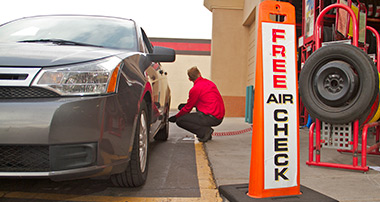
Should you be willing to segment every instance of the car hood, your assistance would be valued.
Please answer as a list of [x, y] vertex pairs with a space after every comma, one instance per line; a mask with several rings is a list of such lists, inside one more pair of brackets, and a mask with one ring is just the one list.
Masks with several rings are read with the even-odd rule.
[[42, 67], [62, 65], [71, 64], [95, 60], [119, 54], [124, 53], [129, 50], [119, 50], [103, 48], [83, 46], [79, 46], [57, 45], [50, 43], [0, 43], [0, 66], [13, 67]]

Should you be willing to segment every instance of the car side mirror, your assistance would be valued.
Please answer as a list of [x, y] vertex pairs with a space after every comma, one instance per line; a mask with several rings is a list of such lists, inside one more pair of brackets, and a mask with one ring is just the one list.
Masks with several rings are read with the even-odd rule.
[[154, 46], [156, 47], [153, 47], [153, 53], [148, 54], [148, 58], [153, 62], [174, 62], [175, 60], [175, 50], [170, 48], [162, 47], [158, 46]]

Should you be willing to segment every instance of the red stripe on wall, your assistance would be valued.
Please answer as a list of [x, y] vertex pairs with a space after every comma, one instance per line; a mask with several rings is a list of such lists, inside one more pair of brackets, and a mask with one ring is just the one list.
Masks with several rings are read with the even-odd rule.
[[210, 52], [211, 50], [211, 44], [201, 43], [191, 43], [173, 42], [153, 42], [155, 41], [151, 42], [153, 45], [154, 46], [161, 46], [174, 49], [174, 50], [179, 51], [206, 51]]

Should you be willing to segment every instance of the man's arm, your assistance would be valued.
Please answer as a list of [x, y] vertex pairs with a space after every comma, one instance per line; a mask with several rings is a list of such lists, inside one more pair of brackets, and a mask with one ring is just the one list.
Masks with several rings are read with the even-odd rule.
[[190, 112], [196, 104], [198, 101], [200, 93], [200, 89], [199, 89], [194, 86], [189, 92], [189, 97], [185, 106], [175, 115], [177, 118], [181, 116]]
[[189, 97], [186, 104], [184, 105], [176, 115], [169, 117], [168, 121], [169, 120], [171, 122], [176, 122], [177, 118], [185, 114], [189, 113], [196, 104], [198, 100], [200, 92], [199, 90], [193, 87], [189, 92]]

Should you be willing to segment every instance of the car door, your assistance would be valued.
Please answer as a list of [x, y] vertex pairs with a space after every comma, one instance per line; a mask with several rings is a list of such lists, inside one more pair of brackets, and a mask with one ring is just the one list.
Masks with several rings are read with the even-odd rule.
[[[169, 99], [170, 90], [168, 86], [167, 78], [167, 74], [162, 68], [161, 63], [152, 63], [146, 70], [145, 72], [148, 77], [150, 84], [151, 82], [153, 92], [152, 93], [152, 98], [153, 102], [152, 106], [153, 120], [151, 129], [154, 132], [161, 128], [160, 127], [163, 119], [166, 118], [165, 114], [168, 110], [170, 100]], [[153, 47], [151, 44], [144, 31], [142, 29], [142, 33], [145, 46], [147, 46], [149, 51], [153, 51]]]

